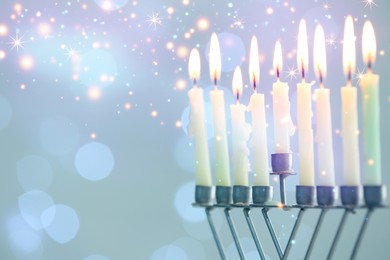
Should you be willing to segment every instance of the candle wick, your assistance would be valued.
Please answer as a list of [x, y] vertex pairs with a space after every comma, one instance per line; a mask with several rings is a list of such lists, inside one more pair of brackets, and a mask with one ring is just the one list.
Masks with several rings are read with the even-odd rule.
[[214, 77], [214, 84], [215, 90], [217, 87], [217, 79], [218, 78]]
[[323, 76], [321, 72], [321, 70], [319, 73], [320, 87], [323, 88]]
[[279, 69], [277, 66], [276, 73], [277, 79], [279, 82], [280, 74]]
[[236, 103], [239, 104], [239, 91], [237, 91], [236, 96]]
[[372, 67], [372, 64], [371, 59], [369, 59], [367, 65], [367, 71], [371, 71]]
[[349, 63], [348, 76], [348, 82], [351, 83], [352, 79], [352, 78], [351, 63], [350, 65]]
[[253, 75], [253, 82], [254, 92], [256, 92], [256, 88], [257, 88], [255, 75]]
[[351, 85], [352, 75], [350, 65], [349, 68], [347, 77], [348, 85]]
[[193, 85], [196, 86], [197, 85], [197, 81], [195, 77], [194, 77], [193, 81]]
[[301, 64], [302, 67], [301, 70], [302, 82], [304, 82], [305, 78], [305, 72], [304, 67], [302, 62], [302, 66]]

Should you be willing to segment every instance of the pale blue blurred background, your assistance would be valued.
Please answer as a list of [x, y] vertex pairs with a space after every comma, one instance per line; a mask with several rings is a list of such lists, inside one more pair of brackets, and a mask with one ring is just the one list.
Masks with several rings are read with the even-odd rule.
[[[275, 77], [270, 74], [275, 40], [281, 40], [284, 53], [283, 81], [289, 82], [293, 119], [296, 124], [296, 83], [300, 81], [296, 70], [296, 45], [299, 19], [306, 18], [310, 50], [312, 46], [315, 24], [323, 24], [327, 40], [328, 75], [324, 83], [331, 91], [337, 183], [341, 184], [340, 87], [346, 83], [341, 64], [342, 38], [345, 15], [354, 15], [357, 50], [357, 72], [352, 83], [357, 86], [359, 72], [366, 70], [361, 57], [361, 32], [364, 21], [369, 18], [377, 31], [378, 55], [373, 70], [381, 76], [381, 118], [383, 183], [389, 185], [390, 125], [388, 119], [390, 99], [390, 65], [389, 2], [384, 0], [368, 1], [353, 0], [343, 1], [291, 1], [273, 0], [208, 2], [191, 0], [173, 1], [84, 0], [50, 1], [2, 0], [0, 8], [0, 259], [84, 259], [88, 260], [123, 259], [219, 259], [203, 210], [192, 208], [194, 184], [194, 156], [192, 142], [185, 132], [188, 122], [188, 90], [191, 86], [187, 74], [187, 59], [190, 49], [197, 46], [201, 52], [202, 74], [199, 85], [210, 91], [206, 49], [212, 32], [218, 32], [222, 51], [223, 69], [221, 84], [226, 89], [226, 104], [234, 101], [230, 90], [232, 71], [236, 65], [242, 65], [245, 84], [249, 82], [247, 75], [250, 37], [257, 35], [262, 59], [259, 91], [266, 93], [269, 145], [269, 151], [273, 150], [271, 86]], [[390, 210], [380, 209], [373, 214], [358, 254], [358, 259], [387, 259], [389, 254], [390, 229], [388, 223]], [[331, 243], [341, 211], [328, 212], [312, 255], [312, 259], [323, 259]], [[364, 211], [358, 211], [356, 215], [350, 215], [334, 259], [348, 259]], [[313, 211], [306, 214], [291, 253], [291, 259], [302, 259], [319, 212]], [[282, 245], [286, 243], [297, 212], [275, 212], [270, 213]], [[241, 212], [235, 210], [233, 214], [248, 259], [257, 259], [255, 247]], [[253, 211], [253, 217], [269, 259], [278, 259], [259, 211]], [[238, 258], [222, 213], [217, 211], [215, 218], [229, 257]], [[287, 179], [289, 202], [293, 203], [298, 176]], [[245, 88], [242, 103], [248, 103], [251, 88]], [[292, 151], [297, 153], [297, 135], [292, 138]], [[307, 80], [315, 80], [311, 61]], [[296, 153], [293, 167], [299, 172]], [[296, 73], [297, 79], [288, 75], [291, 71]], [[213, 131], [208, 124], [209, 136]]]

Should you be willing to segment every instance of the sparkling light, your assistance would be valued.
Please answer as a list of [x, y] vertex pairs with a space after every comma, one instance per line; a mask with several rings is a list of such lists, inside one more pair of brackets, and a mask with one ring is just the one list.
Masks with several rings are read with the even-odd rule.
[[101, 89], [97, 87], [89, 87], [87, 91], [87, 95], [90, 100], [96, 101], [100, 99], [102, 95]]
[[158, 112], [156, 110], [152, 110], [154, 111], [151, 111], [150, 115], [153, 117], [157, 117], [158, 116]]
[[32, 56], [28, 55], [23, 55], [25, 56], [21, 56], [19, 60], [19, 65], [21, 69], [28, 71], [34, 68], [35, 62]]
[[149, 19], [145, 20], [149, 23], [149, 27], [153, 26], [155, 30], [157, 27], [157, 26], [162, 24], [162, 18], [159, 17], [159, 13], [152, 12], [152, 14], [151, 15], [147, 15]]
[[210, 25], [210, 23], [208, 19], [202, 17], [197, 20], [197, 26], [198, 30], [203, 31], [205, 31], [209, 29]]
[[240, 18], [236, 17], [232, 25], [231, 26], [232, 28], [243, 29], [244, 27], [244, 20]]
[[299, 70], [293, 66], [292, 67], [288, 67], [288, 70], [284, 72], [286, 73], [288, 78], [291, 80], [294, 80], [292, 79], [296, 80], [299, 73]]
[[364, 7], [365, 9], [368, 5], [368, 7], [372, 8], [372, 6], [377, 6], [377, 4], [373, 1], [375, 0], [364, 0], [360, 2], [364, 3]]
[[272, 7], [268, 7], [266, 10], [266, 12], [268, 15], [272, 15], [274, 13], [274, 9]]
[[24, 48], [23, 44], [27, 42], [23, 41], [22, 42], [23, 37], [22, 35], [19, 39], [19, 35], [17, 33], [15, 37], [10, 36], [10, 37], [12, 40], [12, 41], [8, 43], [12, 45], [11, 49], [12, 51], [15, 47], [17, 51], [18, 52], [20, 48]]
[[3, 60], [6, 56], [6, 52], [4, 50], [0, 50], [0, 60]]
[[37, 31], [38, 29], [38, 34], [44, 37], [46, 37], [50, 35], [52, 31], [51, 25], [47, 23], [40, 23], [38, 26]]
[[0, 24], [0, 36], [4, 36], [8, 34], [8, 26], [5, 24]]

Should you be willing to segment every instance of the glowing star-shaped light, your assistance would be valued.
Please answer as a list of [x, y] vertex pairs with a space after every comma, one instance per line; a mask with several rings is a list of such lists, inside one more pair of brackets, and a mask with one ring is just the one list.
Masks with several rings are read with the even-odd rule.
[[297, 77], [299, 70], [295, 68], [294, 67], [293, 65], [292, 67], [288, 67], [288, 69], [289, 70], [285, 71], [287, 75], [288, 78], [289, 76], [290, 80], [294, 80], [292, 79], [296, 80], [297, 78]]
[[152, 14], [147, 16], [149, 19], [145, 21], [149, 22], [149, 27], [153, 26], [155, 30], [157, 27], [157, 25], [161, 25], [162, 23], [162, 19], [163, 18], [159, 17], [159, 13], [156, 13], [152, 12]]
[[12, 45], [11, 50], [15, 49], [15, 47], [18, 53], [20, 47], [22, 49], [24, 48], [23, 44], [27, 42], [23, 41], [22, 42], [23, 36], [19, 37], [19, 36], [17, 33], [15, 37], [10, 36], [10, 37], [12, 40], [12, 41], [8, 43]]
[[368, 5], [371, 9], [373, 5], [376, 6], [377, 4], [373, 1], [375, 0], [362, 0], [364, 1], [360, 1], [365, 4], [364, 7], [365, 9]]

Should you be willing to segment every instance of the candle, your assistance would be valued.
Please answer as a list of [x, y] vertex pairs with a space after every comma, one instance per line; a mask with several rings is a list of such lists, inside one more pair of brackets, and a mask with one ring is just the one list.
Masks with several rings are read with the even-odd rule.
[[302, 19], [299, 25], [297, 57], [297, 63], [302, 75], [302, 82], [297, 84], [297, 96], [298, 118], [299, 151], [299, 184], [303, 186], [314, 186], [314, 154], [313, 141], [312, 118], [312, 107], [311, 88], [315, 82], [307, 83], [305, 81], [305, 72], [308, 71], [308, 47], [306, 27], [306, 22]]
[[250, 132], [250, 128], [245, 122], [245, 115], [246, 107], [239, 103], [239, 97], [242, 92], [242, 77], [240, 68], [237, 66], [234, 72], [232, 85], [233, 89], [233, 93], [236, 94], [236, 104], [230, 105], [231, 114], [232, 134], [232, 157], [233, 167], [234, 185], [248, 186], [248, 178], [249, 162], [248, 160], [249, 150], [247, 146], [247, 142], [249, 138]]
[[366, 21], [363, 28], [362, 43], [363, 60], [368, 66], [367, 72], [361, 80], [360, 85], [362, 90], [363, 106], [363, 137], [364, 143], [364, 185], [381, 185], [381, 164], [380, 141], [380, 125], [379, 120], [380, 116], [379, 105], [379, 75], [373, 74], [371, 68], [376, 58], [376, 39], [373, 27], [370, 21]]
[[288, 94], [289, 89], [288, 84], [280, 81], [280, 73], [282, 70], [283, 65], [281, 44], [277, 40], [275, 47], [274, 53], [273, 66], [277, 76], [277, 81], [273, 85], [273, 104], [274, 126], [275, 153], [290, 153], [290, 137], [294, 132], [295, 130], [291, 121], [290, 110], [290, 104]]
[[224, 94], [223, 90], [217, 88], [217, 81], [219, 80], [221, 72], [221, 62], [220, 49], [218, 40], [217, 36], [214, 32], [211, 38], [209, 60], [210, 76], [214, 84], [214, 90], [210, 91], [210, 97], [213, 109], [214, 142], [215, 144], [215, 170], [217, 182], [217, 186], [230, 186], [230, 174], [227, 139], [226, 132], [225, 107], [224, 100]]
[[351, 86], [351, 76], [355, 69], [356, 58], [355, 39], [353, 23], [353, 18], [349, 15], [345, 22], [343, 48], [343, 64], [344, 72], [347, 76], [347, 85], [341, 88], [342, 110], [342, 128], [343, 150], [343, 167], [344, 185], [351, 186], [358, 186], [360, 183], [360, 163], [359, 154], [358, 131], [357, 100], [357, 88]]
[[321, 25], [317, 25], [315, 32], [313, 56], [316, 76], [319, 77], [320, 83], [320, 88], [315, 91], [316, 101], [317, 134], [316, 139], [318, 145], [317, 148], [319, 179], [319, 186], [335, 186], [334, 171], [334, 159], [333, 150], [332, 129], [331, 112], [329, 96], [330, 96], [330, 90], [325, 88], [323, 84], [323, 79], [326, 75], [326, 59], [325, 38], [323, 29]]
[[247, 110], [251, 111], [252, 123], [252, 136], [250, 141], [253, 151], [253, 164], [252, 168], [254, 175], [254, 186], [269, 186], [268, 150], [267, 143], [266, 120], [265, 113], [264, 94], [257, 93], [257, 87], [259, 79], [260, 70], [259, 65], [259, 58], [257, 38], [254, 35], [251, 40], [249, 66], [249, 73], [250, 81], [254, 88], [254, 92], [251, 96]]
[[193, 82], [194, 83], [192, 89], [188, 93], [189, 98], [190, 102], [190, 118], [189, 133], [194, 139], [195, 150], [196, 170], [196, 185], [207, 186], [212, 186], [210, 166], [206, 131], [205, 127], [203, 89], [199, 88], [196, 83], [200, 76], [200, 60], [199, 53], [197, 49], [193, 49], [190, 54], [189, 63], [189, 75]]

